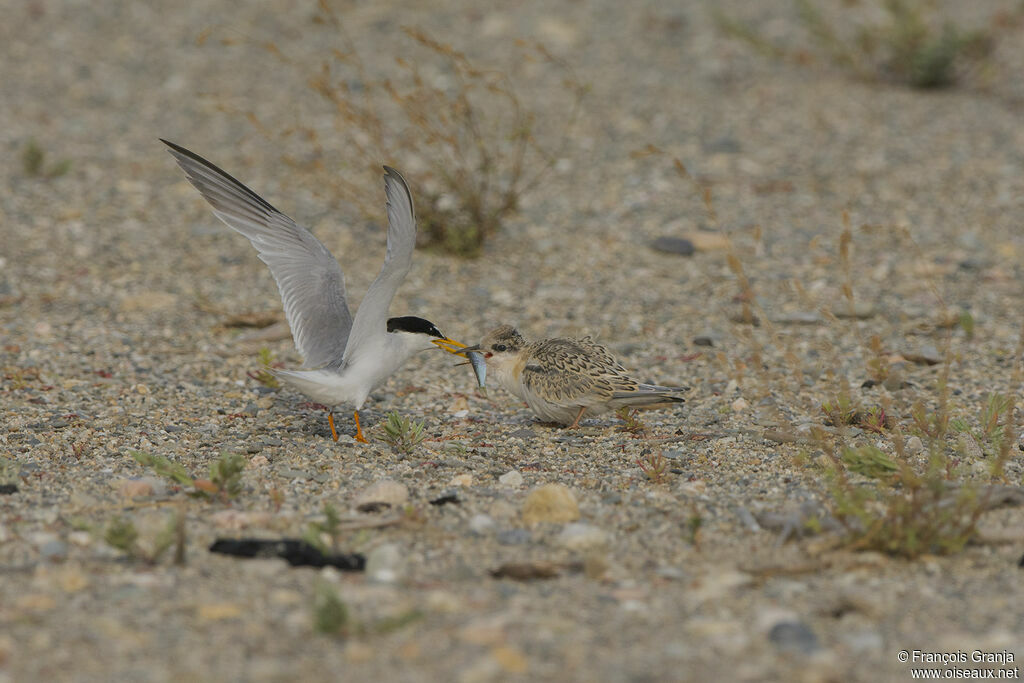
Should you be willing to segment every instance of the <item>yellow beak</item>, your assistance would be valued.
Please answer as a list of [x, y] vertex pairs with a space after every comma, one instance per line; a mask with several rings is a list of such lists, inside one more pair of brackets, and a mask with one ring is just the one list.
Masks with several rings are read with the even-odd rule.
[[462, 355], [462, 351], [460, 351], [468, 346], [452, 339], [444, 338], [442, 339], [432, 339], [431, 343], [435, 344], [438, 348], [453, 354]]

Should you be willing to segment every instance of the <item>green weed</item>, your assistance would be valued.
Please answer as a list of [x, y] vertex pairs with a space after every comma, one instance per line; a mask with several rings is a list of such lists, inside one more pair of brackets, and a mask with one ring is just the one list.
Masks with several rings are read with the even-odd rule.
[[423, 421], [417, 422], [403, 416], [396, 412], [391, 412], [383, 426], [383, 440], [387, 443], [397, 452], [410, 455], [425, 438]]
[[314, 587], [313, 605], [312, 609], [314, 630], [319, 633], [332, 636], [341, 637], [348, 635], [351, 625], [349, 609], [334, 587], [324, 581], [317, 581]]
[[216, 498], [225, 501], [238, 495], [241, 491], [241, 477], [246, 465], [246, 460], [243, 455], [235, 453], [223, 453], [210, 464], [208, 479], [193, 478], [181, 464], [174, 462], [163, 456], [154, 455], [138, 451], [131, 451], [132, 456], [139, 464], [151, 468], [154, 473], [171, 481], [172, 483], [193, 488], [189, 495], [210, 499]]
[[265, 386], [275, 389], [280, 388], [280, 381], [272, 374], [271, 369], [277, 366], [272, 351], [266, 347], [262, 347], [259, 351], [258, 357], [260, 365], [260, 369], [256, 371], [248, 371], [247, 376]]
[[[282, 48], [270, 42], [263, 46], [311, 87], [327, 106], [333, 125], [329, 135], [314, 125], [300, 125], [286, 133], [292, 142], [305, 148], [290, 161], [296, 170], [307, 172], [371, 220], [379, 220], [379, 178], [381, 161], [406, 169], [420, 163], [412, 182], [422, 245], [465, 257], [477, 257], [486, 240], [519, 205], [521, 198], [543, 180], [572, 139], [568, 132], [575, 124], [586, 89], [578, 82], [570, 67], [539, 44], [518, 43], [519, 63], [542, 63], [563, 76], [563, 120], [558, 131], [538, 131], [536, 112], [525, 103], [519, 83], [500, 68], [478, 65], [464, 53], [416, 28], [403, 28], [405, 41], [391, 46], [388, 53], [405, 55], [388, 64], [373, 54], [369, 67], [346, 32], [343, 21], [326, 0], [321, 0], [314, 21], [318, 30], [331, 31], [338, 46], [315, 65], [288, 58]], [[244, 113], [263, 134], [275, 135], [250, 112]]]
[[23, 150], [21, 159], [23, 172], [28, 176], [49, 179], [53, 179], [64, 175], [70, 170], [71, 164], [70, 160], [63, 159], [50, 166], [46, 166], [46, 152], [35, 139], [30, 139]]
[[[813, 54], [861, 78], [894, 82], [917, 88], [941, 88], [953, 85], [967, 73], [986, 62], [1000, 36], [996, 28], [964, 30], [942, 16], [929, 0], [873, 0], [867, 3], [845, 3], [838, 13], [823, 11], [821, 3], [814, 0], [793, 0], [796, 15], [815, 48]], [[743, 41], [765, 56], [807, 62], [806, 52], [774, 44], [754, 28], [726, 15], [719, 10], [713, 10], [713, 16], [721, 33]]]

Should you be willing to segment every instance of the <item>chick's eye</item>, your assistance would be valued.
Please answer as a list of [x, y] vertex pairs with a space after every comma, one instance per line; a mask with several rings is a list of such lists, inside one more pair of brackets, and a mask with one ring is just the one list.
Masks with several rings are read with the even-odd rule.
[[503, 344], [496, 344], [492, 346], [493, 351], [498, 352], [504, 352], [507, 350], [507, 346]]

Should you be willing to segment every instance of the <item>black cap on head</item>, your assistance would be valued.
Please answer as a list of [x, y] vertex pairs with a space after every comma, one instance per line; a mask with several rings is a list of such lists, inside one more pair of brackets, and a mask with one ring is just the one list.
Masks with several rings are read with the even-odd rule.
[[446, 338], [434, 324], [425, 319], [414, 316], [403, 316], [397, 317], [389, 318], [387, 322], [387, 332], [405, 332], [423, 334], [433, 337], [442, 339]]

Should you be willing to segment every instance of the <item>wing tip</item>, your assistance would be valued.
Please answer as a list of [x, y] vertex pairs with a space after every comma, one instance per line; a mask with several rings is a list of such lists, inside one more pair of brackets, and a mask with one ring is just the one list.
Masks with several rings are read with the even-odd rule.
[[385, 192], [389, 199], [391, 199], [391, 183], [396, 183], [403, 192], [408, 203], [409, 211], [413, 218], [413, 222], [415, 225], [415, 213], [413, 197], [409, 185], [403, 176], [395, 168], [383, 164], [385, 184]]

